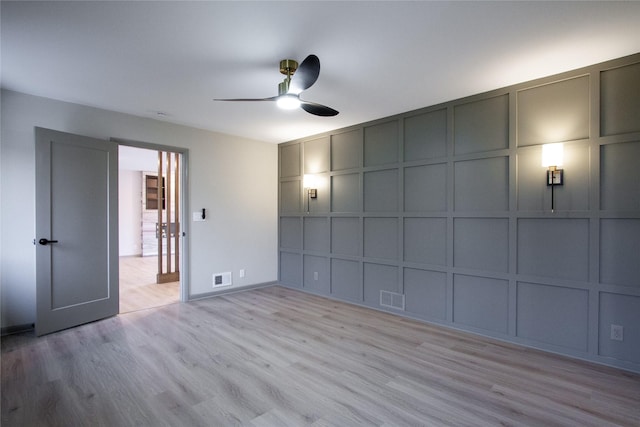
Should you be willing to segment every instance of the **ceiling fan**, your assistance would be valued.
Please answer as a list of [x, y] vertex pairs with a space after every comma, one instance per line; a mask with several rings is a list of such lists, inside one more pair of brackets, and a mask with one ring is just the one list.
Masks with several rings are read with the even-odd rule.
[[338, 111], [327, 106], [300, 99], [300, 93], [312, 86], [318, 78], [320, 69], [320, 61], [316, 55], [309, 55], [299, 64], [295, 60], [287, 59], [280, 61], [280, 72], [286, 76], [283, 82], [278, 85], [278, 96], [262, 98], [213, 99], [216, 101], [275, 101], [281, 109], [294, 109], [299, 107], [311, 114], [319, 116], [334, 116], [338, 114]]

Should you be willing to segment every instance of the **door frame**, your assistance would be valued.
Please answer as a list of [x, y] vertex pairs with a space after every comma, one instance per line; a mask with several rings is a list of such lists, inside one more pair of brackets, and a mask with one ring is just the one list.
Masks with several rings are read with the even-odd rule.
[[180, 199], [179, 208], [182, 216], [180, 230], [182, 235], [180, 240], [181, 244], [181, 254], [179, 263], [180, 275], [180, 301], [183, 302], [189, 301], [190, 291], [190, 268], [189, 270], [190, 250], [189, 238], [190, 225], [188, 211], [189, 204], [188, 179], [189, 175], [188, 171], [189, 165], [189, 149], [182, 147], [170, 146], [141, 141], [116, 138], [111, 137], [111, 141], [123, 146], [146, 149], [157, 151], [167, 151], [177, 153], [181, 155], [182, 159], [180, 163], [180, 180], [179, 185]]

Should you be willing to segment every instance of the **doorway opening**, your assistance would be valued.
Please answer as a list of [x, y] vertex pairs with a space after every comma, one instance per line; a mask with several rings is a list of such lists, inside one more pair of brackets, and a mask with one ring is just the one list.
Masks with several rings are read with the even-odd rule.
[[182, 201], [181, 182], [182, 154], [175, 152], [119, 145], [119, 276], [120, 314], [175, 303], [181, 300], [181, 260], [182, 213], [180, 208]]

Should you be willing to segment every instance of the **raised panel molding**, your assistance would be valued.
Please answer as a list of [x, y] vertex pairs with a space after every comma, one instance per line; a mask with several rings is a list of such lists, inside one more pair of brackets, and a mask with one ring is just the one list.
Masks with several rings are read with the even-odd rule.
[[[640, 98], [630, 96], [640, 90], [640, 53], [636, 55], [533, 81], [282, 144], [279, 148], [279, 281], [285, 286], [512, 342], [640, 372], [640, 344], [636, 326], [640, 321], [640, 167]], [[546, 170], [540, 163], [543, 143], [564, 143], [564, 186], [554, 187], [554, 210], [551, 209], [551, 189], [545, 184]], [[311, 172], [318, 180], [318, 198], [309, 200], [302, 187], [303, 175]], [[624, 326], [624, 342], [610, 340], [611, 324]]]
[[398, 259], [398, 218], [376, 218], [368, 217], [364, 219], [364, 256], [367, 257], [394, 260]]
[[509, 98], [507, 94], [499, 96], [492, 97], [454, 106], [454, 154], [476, 153], [508, 148], [509, 128]]
[[446, 218], [404, 218], [404, 261], [418, 263], [440, 265], [446, 265], [447, 249], [447, 222]]
[[582, 139], [589, 138], [590, 90], [589, 75], [585, 75], [522, 90], [517, 93], [517, 136], [518, 146], [525, 146]]
[[404, 119], [404, 161], [410, 161], [444, 157], [447, 153], [447, 109], [442, 109], [408, 117]]
[[446, 273], [410, 268], [404, 268], [404, 289], [406, 297], [405, 311], [430, 319], [446, 320]]
[[508, 281], [505, 280], [454, 274], [453, 317], [454, 323], [461, 324], [477, 329], [482, 329], [506, 334], [508, 330]]
[[280, 177], [295, 177], [300, 175], [300, 144], [294, 144], [292, 145], [280, 146], [279, 155], [280, 153]]
[[600, 226], [600, 282], [604, 283], [640, 288], [640, 218], [636, 219], [602, 219]]
[[343, 175], [336, 175], [331, 177], [331, 212], [350, 213], [348, 212], [355, 213], [360, 212], [360, 174], [347, 174]]
[[469, 160], [454, 163], [454, 205], [456, 211], [504, 211], [509, 209], [509, 193], [508, 189], [509, 177], [508, 157], [496, 157], [485, 159]]
[[333, 258], [331, 261], [331, 295], [343, 299], [350, 301], [359, 302], [363, 302], [363, 295], [360, 263], [356, 261], [346, 260]]
[[603, 71], [600, 76], [601, 82], [600, 106], [601, 110], [601, 134], [605, 136], [636, 132], [640, 132], [640, 87], [640, 62]]
[[640, 168], [637, 163], [640, 158], [640, 141], [604, 145], [600, 147], [600, 201], [601, 209], [611, 211], [640, 211]]
[[357, 129], [347, 132], [331, 135], [331, 170], [334, 171], [350, 169], [354, 169], [360, 167], [362, 163], [362, 129]]
[[509, 258], [509, 226], [508, 219], [502, 218], [455, 218], [454, 223], [454, 239], [453, 243], [454, 255], [454, 266], [473, 269], [496, 272], [508, 272]]
[[404, 168], [404, 210], [408, 212], [423, 212], [446, 211], [447, 207], [447, 165], [442, 163]]
[[399, 203], [398, 186], [398, 169], [390, 169], [388, 170], [364, 172], [364, 210], [367, 212], [397, 212]]
[[589, 280], [589, 219], [566, 219], [544, 218], [542, 219], [518, 219], [518, 232], [517, 265], [518, 273], [522, 274], [572, 280], [585, 281]]
[[304, 248], [306, 251], [327, 252], [329, 251], [329, 225], [326, 217], [308, 217], [304, 219]]
[[313, 174], [327, 172], [330, 170], [330, 137], [324, 137], [304, 142], [304, 174]]
[[398, 161], [398, 120], [375, 125], [364, 128], [364, 166], [374, 166], [395, 163]]
[[521, 282], [517, 286], [517, 336], [559, 346], [581, 351], [586, 351], [588, 342], [588, 301], [589, 291], [582, 289], [576, 289]]
[[301, 249], [302, 245], [302, 227], [300, 218], [296, 217], [280, 217], [280, 248], [297, 249]]

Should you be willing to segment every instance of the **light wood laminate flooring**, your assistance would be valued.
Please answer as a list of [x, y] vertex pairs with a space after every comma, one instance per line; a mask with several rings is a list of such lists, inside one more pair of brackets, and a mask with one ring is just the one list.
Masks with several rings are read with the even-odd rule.
[[2, 339], [1, 400], [2, 426], [308, 426], [483, 426], [487, 425], [580, 426], [640, 425], [640, 375], [513, 345], [275, 286], [130, 313], [39, 338], [26, 333]]
[[156, 256], [143, 257], [135, 256], [129, 257], [120, 257], [119, 262], [120, 271], [119, 278], [120, 306], [120, 313], [125, 313], [179, 302], [180, 286], [180, 282], [156, 283], [156, 277], [158, 261]]

